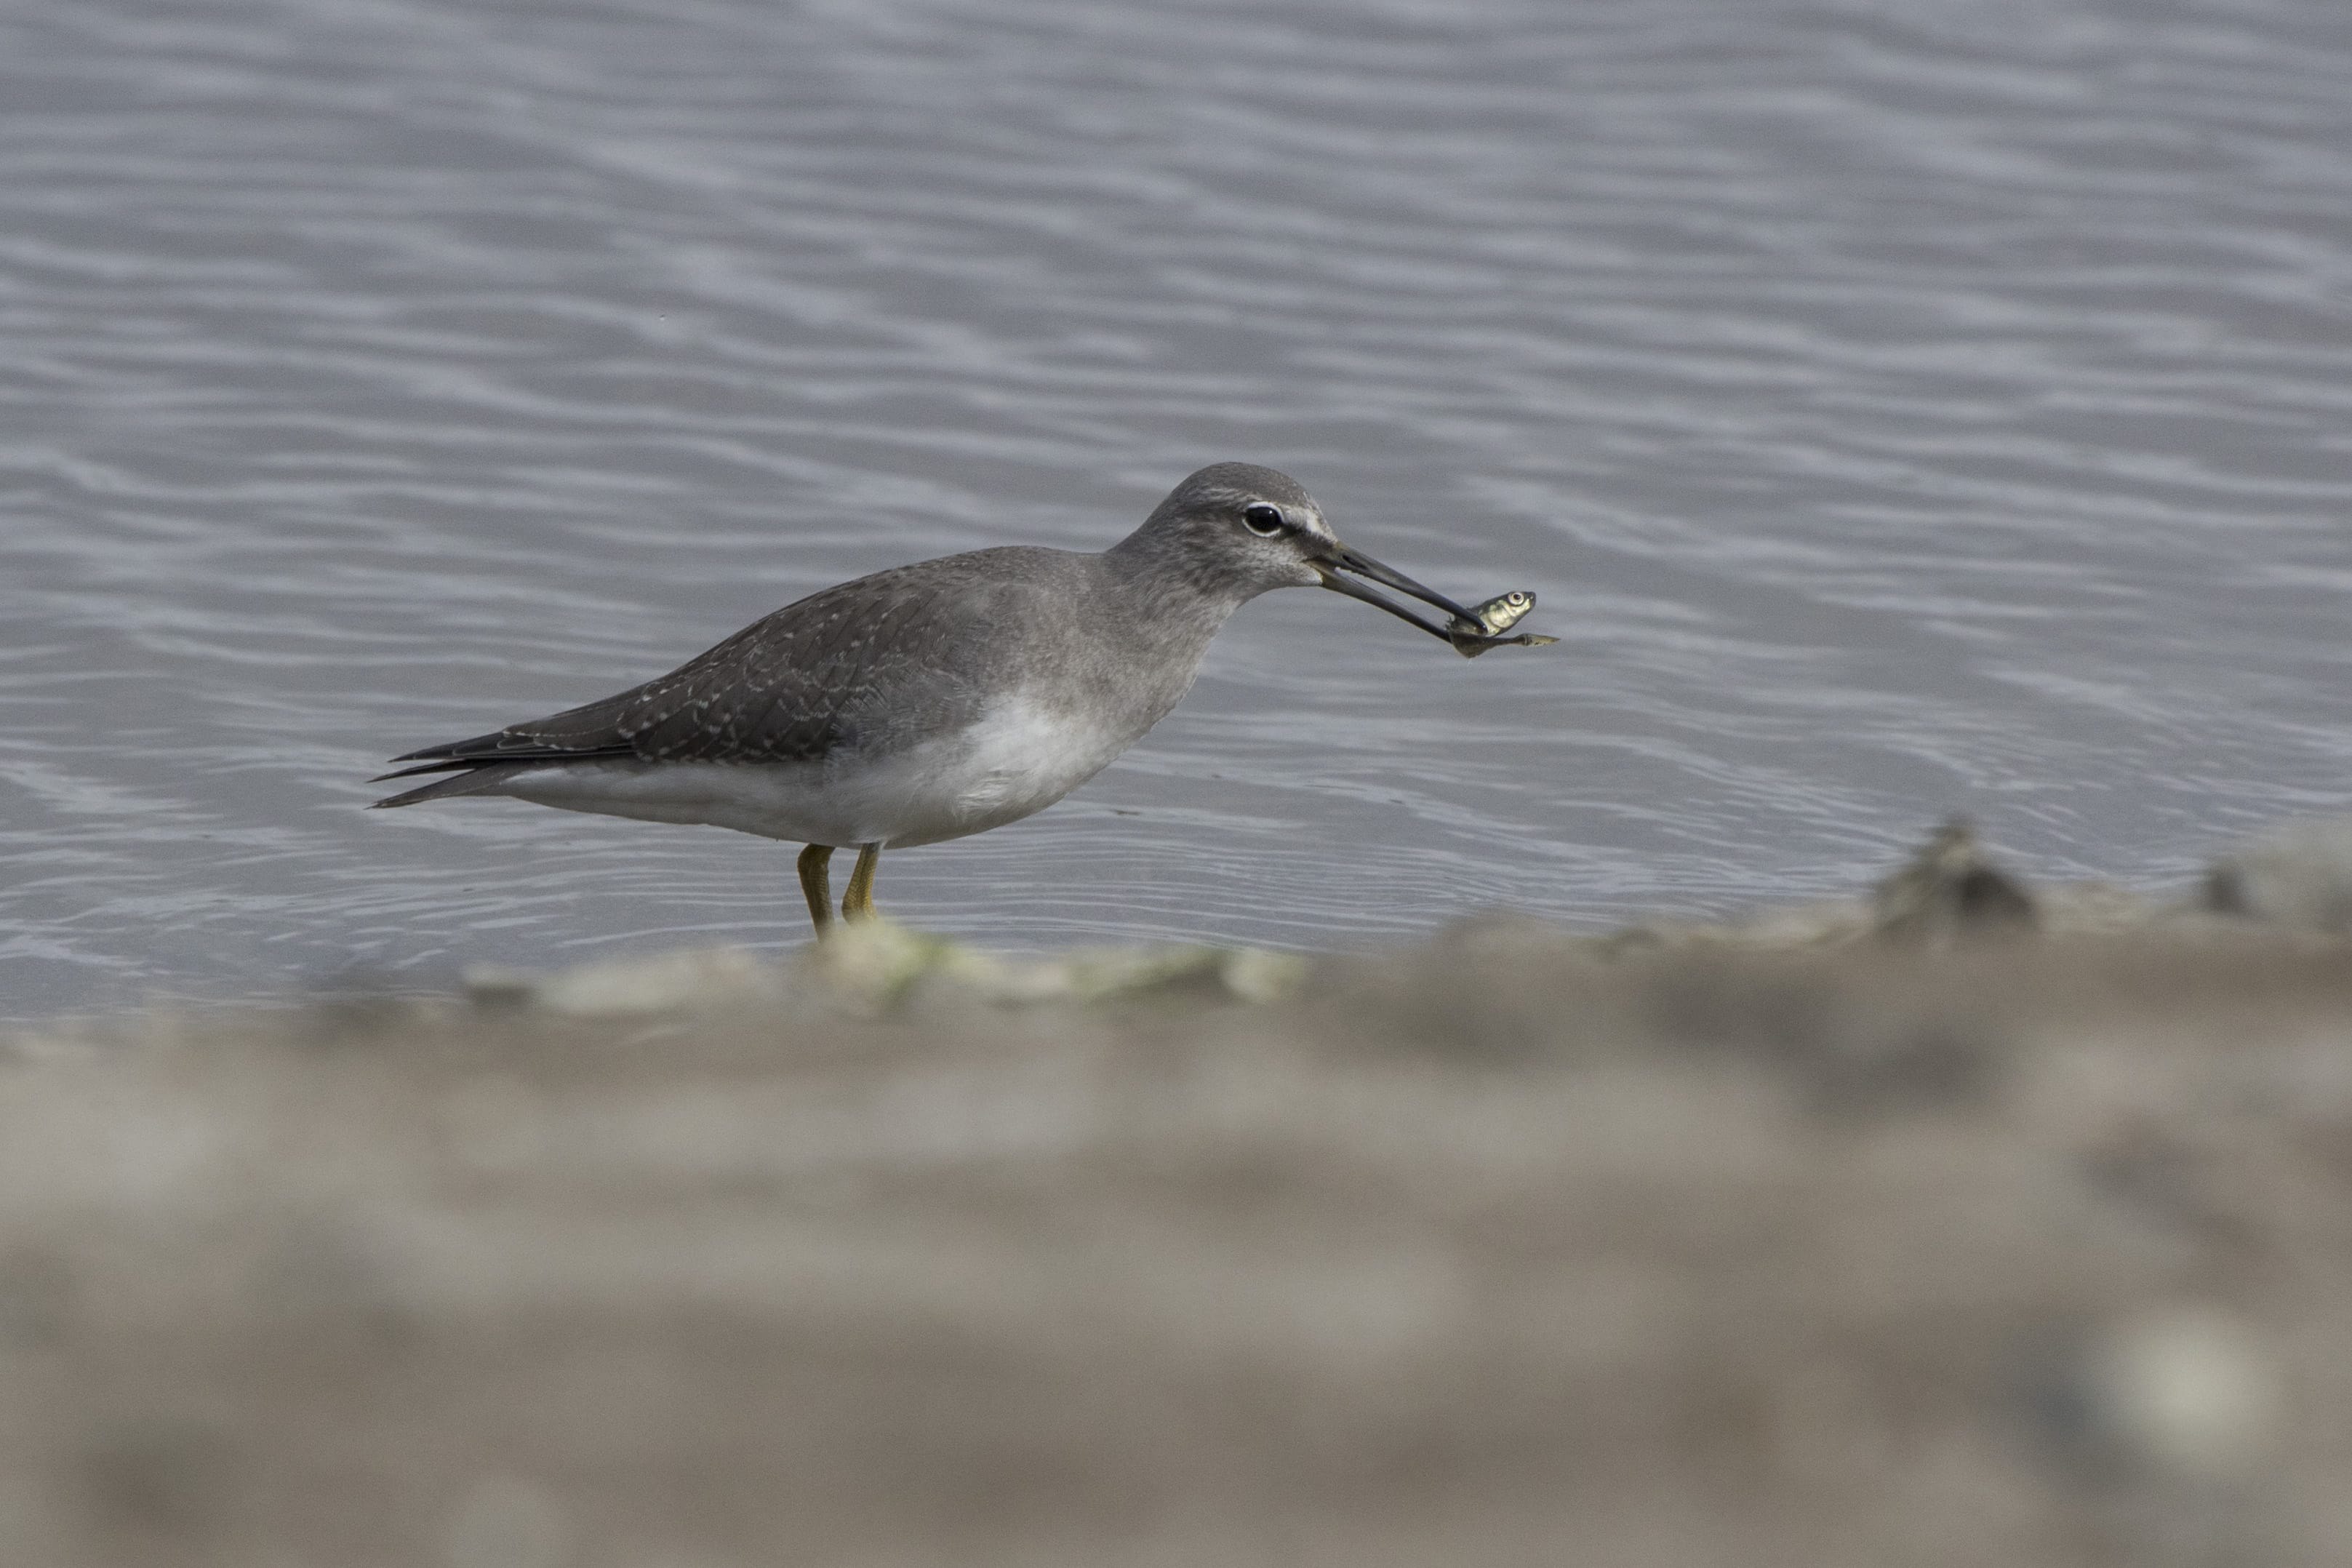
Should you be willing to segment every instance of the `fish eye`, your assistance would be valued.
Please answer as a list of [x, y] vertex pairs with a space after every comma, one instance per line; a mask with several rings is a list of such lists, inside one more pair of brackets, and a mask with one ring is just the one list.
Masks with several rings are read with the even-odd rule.
[[1285, 525], [1285, 516], [1278, 507], [1265, 503], [1249, 505], [1243, 513], [1243, 521], [1251, 532], [1265, 537], [1271, 537], [1281, 531]]

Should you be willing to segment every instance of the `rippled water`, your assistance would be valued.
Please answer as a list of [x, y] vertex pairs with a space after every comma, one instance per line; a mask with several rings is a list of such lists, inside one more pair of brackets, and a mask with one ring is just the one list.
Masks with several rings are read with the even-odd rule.
[[922, 925], [1013, 946], [1158, 934], [1307, 945], [1375, 943], [1502, 900], [1582, 924], [1806, 895], [1874, 876], [1943, 813], [1965, 808], [2029, 871], [2161, 883], [2252, 824], [2346, 803], [2352, 695], [2352, 9], [2335, 0], [2184, 4], [1368, 4], [1063, 5], [1040, 0], [677, 0], [484, 5], [473, 0], [84, 0], [0, 11], [0, 1010], [22, 1014], [149, 994], [299, 989], [354, 974], [436, 984], [470, 958], [540, 963], [681, 941], [800, 939], [789, 846], [494, 803], [367, 814], [377, 760], [633, 684], [802, 592], [888, 563], [988, 542], [1108, 543], [1198, 463], [1238, 457], [1297, 473], [1354, 542], [1465, 596], [1534, 586], [1561, 647], [1472, 662], [1333, 595], [1274, 595], [1242, 612], [1187, 704], [1107, 775], [1021, 826], [885, 860], [882, 903]]

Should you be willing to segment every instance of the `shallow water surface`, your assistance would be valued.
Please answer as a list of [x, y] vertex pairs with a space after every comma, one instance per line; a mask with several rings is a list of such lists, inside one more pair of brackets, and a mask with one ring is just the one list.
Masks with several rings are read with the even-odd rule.
[[346, 982], [440, 984], [466, 960], [541, 963], [682, 942], [800, 940], [788, 845], [490, 803], [369, 815], [380, 758], [585, 700], [656, 673], [798, 594], [889, 563], [988, 543], [1107, 544], [1199, 463], [1246, 458], [1296, 473], [1352, 542], [1460, 597], [1531, 586], [1559, 647], [1466, 661], [1359, 604], [1286, 593], [1245, 608], [1180, 710], [1109, 772], [1048, 813], [979, 838], [885, 858], [881, 902], [913, 922], [1010, 947], [1165, 936], [1321, 947], [1376, 944], [1502, 901], [1581, 925], [1850, 889], [1956, 809], [2031, 874], [2174, 880], [2219, 838], [2347, 801], [2352, 407], [2352, 12], [2330, 0], [2185, 4], [1253, 4], [1066, 7], [1028, 0], [468, 5], [451, 0], [100, 0], [0, 16], [0, 1013]]

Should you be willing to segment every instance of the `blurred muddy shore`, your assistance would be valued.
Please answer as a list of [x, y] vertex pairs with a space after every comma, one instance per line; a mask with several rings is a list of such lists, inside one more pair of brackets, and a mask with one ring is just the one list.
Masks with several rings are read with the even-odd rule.
[[465, 997], [81, 1022], [15, 1036], [0, 1064], [0, 1561], [21, 1564], [717, 1568], [728, 1564], [2341, 1564], [2352, 1542], [2352, 829], [2320, 824], [2230, 857], [2177, 902], [2015, 883], [1956, 828], [1853, 904], [1583, 938], [1498, 914], [1412, 950], [1314, 961], [1182, 951], [1012, 963], [877, 927], [783, 966], [719, 952], [545, 976], [479, 973]]

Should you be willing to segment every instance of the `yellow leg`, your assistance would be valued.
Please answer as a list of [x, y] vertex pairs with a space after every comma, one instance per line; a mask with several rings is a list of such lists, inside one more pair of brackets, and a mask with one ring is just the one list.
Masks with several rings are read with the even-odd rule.
[[798, 873], [809, 910], [817, 936], [824, 937], [831, 923], [831, 914], [828, 868], [834, 847], [812, 844], [804, 847], [798, 858]]
[[872, 886], [879, 857], [879, 845], [868, 844], [861, 847], [843, 900], [842, 912], [845, 921], [856, 921], [873, 918], [875, 912], [872, 900]]

